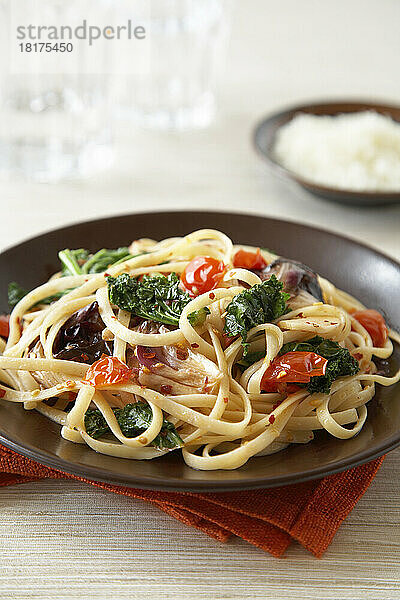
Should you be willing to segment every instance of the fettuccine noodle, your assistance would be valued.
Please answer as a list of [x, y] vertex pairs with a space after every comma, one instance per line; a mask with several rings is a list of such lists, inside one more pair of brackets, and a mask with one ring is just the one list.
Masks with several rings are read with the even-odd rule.
[[[226, 339], [224, 328], [227, 306], [239, 294], [262, 282], [260, 271], [233, 266], [237, 250], [256, 251], [252, 247], [237, 246], [223, 233], [211, 229], [196, 231], [182, 238], [172, 238], [161, 241], [138, 240], [131, 245], [132, 257], [108, 268], [107, 273], [54, 277], [25, 296], [15, 307], [10, 318], [10, 335], [0, 357], [0, 386], [5, 400], [23, 404], [26, 410], [36, 410], [61, 426], [61, 435], [70, 442], [86, 444], [98, 453], [132, 459], [153, 459], [170, 451], [151, 445], [162, 430], [164, 419], [168, 420], [182, 439], [182, 458], [191, 468], [204, 470], [240, 468], [252, 457], [277, 452], [292, 444], [312, 441], [315, 430], [325, 430], [334, 437], [348, 439], [360, 432], [367, 418], [367, 404], [375, 394], [375, 384], [390, 386], [400, 381], [400, 371], [389, 377], [378, 372], [375, 360], [389, 358], [393, 350], [392, 340], [399, 342], [399, 335], [391, 331], [382, 347], [375, 347], [367, 329], [352, 316], [352, 311], [364, 309], [362, 304], [320, 276], [317, 280], [323, 294], [323, 302], [311, 298], [309, 303], [290, 303], [287, 311], [278, 318], [252, 327], [247, 334], [249, 353], [261, 352], [261, 358], [239, 368], [244, 349], [241, 338]], [[161, 272], [182, 274], [190, 261], [199, 256], [213, 257], [226, 265], [224, 276], [214, 290], [193, 296], [183, 309], [177, 326], [146, 327], [132, 321], [132, 313], [110, 303], [106, 277], [126, 273], [135, 278]], [[360, 368], [357, 374], [336, 379], [328, 393], [309, 393], [304, 385], [292, 391], [263, 392], [265, 374], [285, 343], [306, 341], [316, 335], [336, 342], [358, 360]], [[102, 322], [103, 338], [109, 340], [114, 357], [128, 366], [134, 361], [132, 380], [100, 386], [88, 385], [84, 378], [90, 366], [89, 362], [56, 358], [53, 348], [64, 326], [73, 314], [95, 302]], [[125, 436], [113, 410], [138, 401], [145, 402], [151, 407], [151, 421], [143, 431], [133, 437]], [[163, 362], [149, 368], [137, 361], [139, 347], [168, 351], [179, 367]], [[98, 409], [109, 430], [108, 434], [95, 438], [86, 432], [85, 417], [87, 411]], [[204, 308], [209, 310], [204, 322], [197, 326], [191, 324], [190, 315]], [[265, 264], [271, 263], [277, 257], [267, 251], [260, 251]], [[44, 298], [70, 290], [48, 305], [42, 303]]]

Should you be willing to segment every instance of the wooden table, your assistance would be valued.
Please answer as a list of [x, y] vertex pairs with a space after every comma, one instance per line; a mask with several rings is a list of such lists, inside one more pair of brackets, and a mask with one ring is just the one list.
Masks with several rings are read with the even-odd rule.
[[[301, 1], [291, 0], [253, 0], [236, 4], [228, 64], [220, 80], [220, 112], [215, 124], [207, 130], [183, 134], [150, 133], [121, 126], [118, 136], [116, 167], [88, 181], [45, 186], [13, 181], [0, 183], [0, 203], [7, 216], [7, 226], [2, 228], [0, 243], [2, 248], [50, 228], [98, 216], [142, 210], [196, 208], [246, 211], [302, 221], [335, 230], [362, 240], [400, 259], [400, 206], [366, 210], [326, 203], [274, 178], [255, 155], [250, 145], [250, 133], [255, 121], [265, 113], [311, 98], [378, 96], [398, 103], [400, 93], [398, 71], [400, 6], [398, 0]], [[69, 598], [156, 599], [244, 599], [251, 598], [302, 599], [396, 600], [400, 598], [400, 512], [400, 450], [389, 454], [372, 485], [340, 529], [323, 559], [318, 561], [294, 543], [283, 560], [277, 560], [237, 538], [220, 545], [202, 533], [180, 524], [149, 505], [71, 482], [48, 481], [0, 489], [0, 598], [18, 600], [33, 598], [44, 600]]]

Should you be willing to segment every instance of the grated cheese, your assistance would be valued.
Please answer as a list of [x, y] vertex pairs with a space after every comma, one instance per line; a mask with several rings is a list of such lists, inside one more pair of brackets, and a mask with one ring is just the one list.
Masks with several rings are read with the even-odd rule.
[[342, 114], [335, 116], [320, 116], [301, 113], [297, 115], [288, 123], [278, 130], [274, 148], [275, 157], [284, 166], [300, 176], [315, 183], [336, 188], [369, 191], [400, 191], [400, 124], [389, 117], [372, 111], [364, 111], [356, 113]]

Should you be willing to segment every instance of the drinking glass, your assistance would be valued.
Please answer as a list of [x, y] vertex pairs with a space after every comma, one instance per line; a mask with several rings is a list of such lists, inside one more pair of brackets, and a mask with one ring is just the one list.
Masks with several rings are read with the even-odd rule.
[[118, 114], [120, 118], [131, 120], [152, 128], [181, 130], [205, 127], [212, 121], [216, 110], [215, 91], [217, 77], [223, 57], [228, 28], [227, 3], [222, 0], [148, 0], [150, 11], [146, 25], [150, 42], [150, 67], [140, 76], [120, 78], [116, 83]]
[[[75, 178], [90, 174], [111, 164], [112, 160], [112, 150], [109, 111], [109, 73], [93, 71], [93, 52], [89, 53], [89, 46], [82, 42], [78, 54], [74, 51], [48, 54], [30, 51], [18, 56], [18, 41], [15, 35], [17, 23], [25, 22], [31, 12], [33, 23], [68, 23], [80, 4], [77, 0], [40, 0], [2, 0], [0, 6], [1, 35], [0, 78], [0, 174], [10, 177], [19, 176], [43, 182], [54, 182], [64, 178]], [[104, 45], [96, 49], [98, 64], [104, 63], [106, 57], [102, 55]], [[97, 14], [108, 6], [103, 0], [96, 0]]]

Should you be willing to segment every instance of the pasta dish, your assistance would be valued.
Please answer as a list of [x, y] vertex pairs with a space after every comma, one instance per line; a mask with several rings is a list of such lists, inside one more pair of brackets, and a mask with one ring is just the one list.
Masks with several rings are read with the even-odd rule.
[[36, 410], [61, 426], [61, 436], [68, 441], [87, 445], [98, 453], [130, 459], [152, 459], [180, 449], [186, 465], [201, 470], [240, 468], [252, 457], [278, 452], [291, 444], [309, 443], [318, 429], [345, 440], [359, 433], [367, 418], [367, 404], [374, 396], [376, 383], [387, 387], [400, 380], [400, 371], [388, 377], [383, 364], [393, 351], [392, 340], [400, 342], [398, 334], [388, 329], [382, 315], [347, 294], [303, 264], [274, 254], [270, 250], [236, 245], [222, 232], [209, 229], [194, 232], [184, 237], [161, 240], [139, 239], [127, 247], [93, 253], [83, 249], [60, 251], [60, 269], [49, 281], [27, 293], [15, 281], [9, 285], [9, 302], [14, 307], [9, 317], [0, 316], [0, 396], [7, 401], [21, 403], [26, 410]]

